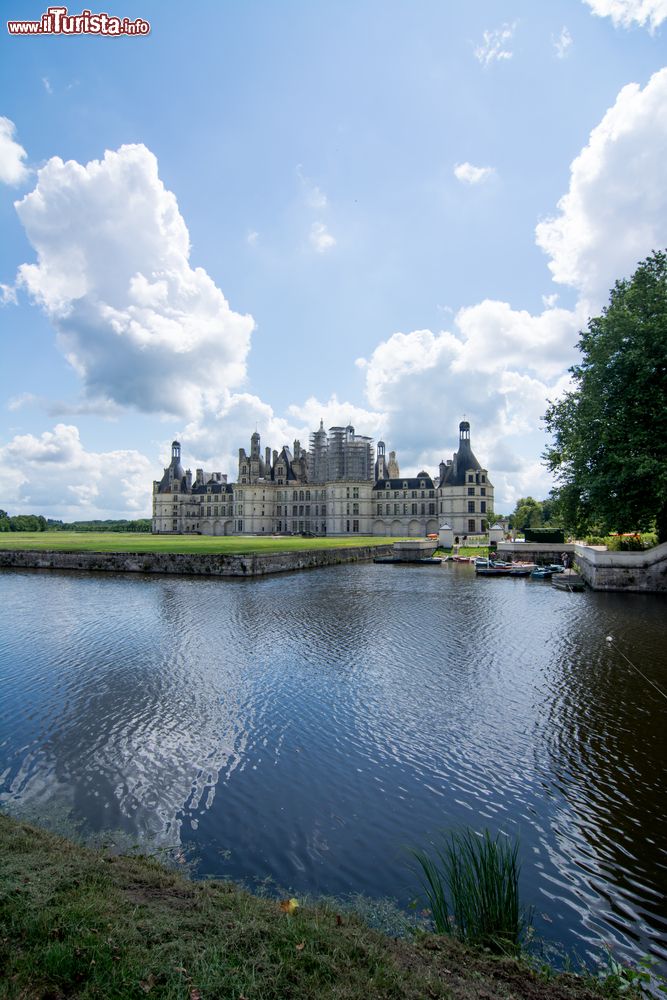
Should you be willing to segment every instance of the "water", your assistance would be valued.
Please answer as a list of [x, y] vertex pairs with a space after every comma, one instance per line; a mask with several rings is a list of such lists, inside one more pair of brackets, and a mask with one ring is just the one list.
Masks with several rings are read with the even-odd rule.
[[471, 826], [520, 836], [523, 900], [533, 906], [537, 932], [585, 958], [594, 958], [609, 941], [628, 959], [650, 953], [667, 971], [667, 702], [625, 662], [621, 649], [663, 690], [667, 690], [665, 598], [657, 595], [568, 594], [526, 579], [476, 579], [469, 566], [399, 567], [370, 564], [239, 581], [13, 571], [0, 571], [0, 800], [14, 812], [73, 816], [88, 831], [123, 830], [129, 839], [152, 845], [194, 847], [201, 872], [243, 880], [267, 879], [293, 893], [390, 895], [405, 904], [417, 894], [417, 877], [408, 870], [406, 846], [423, 846], [443, 828]]

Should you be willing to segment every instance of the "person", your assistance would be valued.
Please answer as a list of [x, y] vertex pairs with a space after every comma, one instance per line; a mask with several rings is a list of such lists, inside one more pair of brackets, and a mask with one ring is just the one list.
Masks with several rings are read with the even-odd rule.
[[569, 556], [567, 552], [563, 552], [562, 554], [562, 558], [561, 559], [564, 570], [567, 570], [569, 567]]

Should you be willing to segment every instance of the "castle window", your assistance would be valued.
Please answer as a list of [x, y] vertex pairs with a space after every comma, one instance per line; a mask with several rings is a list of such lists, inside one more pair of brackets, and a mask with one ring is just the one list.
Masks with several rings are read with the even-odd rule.
[[297, 490], [293, 490], [292, 500], [298, 500], [298, 492]]
[[417, 504], [412, 502], [411, 507], [411, 511], [412, 515], [416, 515], [417, 513]]
[[350, 522], [348, 519], [346, 522], [346, 530], [349, 534], [350, 530]]
[[305, 493], [305, 500], [308, 501], [311, 499], [310, 492], [310, 490], [306, 490]]
[[429, 498], [433, 498], [435, 494], [434, 490], [429, 490]]
[[480, 512], [482, 513], [486, 513], [486, 503], [485, 501], [481, 501], [480, 506]]
[[382, 504], [378, 503], [376, 507], [376, 512], [378, 516], [382, 516]]
[[390, 489], [391, 487], [391, 485], [389, 481], [386, 481], [385, 485], [385, 489]]
[[407, 481], [404, 481], [403, 484], [403, 488], [405, 491], [408, 487], [408, 485]]
[[486, 496], [486, 491], [485, 487], [481, 487], [480, 490], [481, 497], [482, 496]]
[[468, 481], [469, 483], [473, 483], [474, 481], [474, 476], [471, 474], [469, 474], [468, 477]]
[[305, 491], [301, 490], [299, 492], [299, 500], [302, 501], [304, 500], [304, 492]]
[[359, 498], [359, 488], [353, 488], [352, 495], [354, 500]]
[[353, 522], [352, 531], [358, 533], [359, 531], [359, 521], [357, 520], [353, 520]]
[[385, 511], [386, 515], [389, 515], [390, 513], [390, 504], [388, 503], [387, 502]]
[[424, 515], [425, 513], [425, 504], [423, 503], [421, 503], [421, 514]]
[[472, 501], [468, 501], [467, 510], [468, 508], [468, 513], [474, 513], [475, 511], [475, 502], [474, 500]]
[[422, 479], [420, 482], [420, 489], [424, 489], [425, 487], [425, 483]]
[[412, 499], [416, 499], [417, 497], [417, 491], [412, 489], [411, 494]]
[[408, 505], [409, 504], [405, 503], [403, 505], [403, 514], [406, 515], [407, 515], [408, 511]]
[[398, 515], [400, 512], [400, 504], [396, 503], [394, 503], [394, 515]]
[[468, 522], [468, 531], [472, 533], [476, 532], [475, 531], [475, 525], [476, 523], [474, 519], [469, 519]]
[[436, 506], [434, 502], [430, 502], [432, 503], [429, 503], [429, 515], [434, 515], [436, 511], [435, 510], [435, 506]]
[[481, 482], [483, 483], [487, 482], [486, 481], [485, 475], [482, 475], [481, 478]]
[[475, 490], [474, 486], [472, 487], [468, 487], [467, 492], [468, 496], [474, 496], [475, 492]]

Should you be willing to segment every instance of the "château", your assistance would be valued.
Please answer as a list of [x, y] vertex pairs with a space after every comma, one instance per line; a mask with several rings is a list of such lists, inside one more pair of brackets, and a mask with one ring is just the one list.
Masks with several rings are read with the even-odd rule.
[[173, 441], [170, 461], [161, 480], [153, 482], [153, 532], [159, 534], [197, 533], [206, 535], [275, 534], [422, 536], [436, 533], [445, 521], [458, 536], [476, 534], [487, 530], [487, 512], [493, 512], [493, 488], [486, 468], [482, 467], [471, 449], [469, 421], [460, 422], [458, 449], [449, 460], [441, 462], [435, 479], [424, 470], [414, 477], [401, 476], [394, 450], [386, 454], [384, 441], [378, 441], [375, 456], [372, 438], [356, 434], [353, 426], [324, 428], [323, 423], [310, 437], [308, 451], [296, 439], [291, 450], [286, 444], [279, 452], [266, 447], [262, 455], [259, 432], [252, 435], [249, 452], [240, 447], [236, 480], [231, 484], [223, 473], [184, 470], [181, 463], [181, 444]]

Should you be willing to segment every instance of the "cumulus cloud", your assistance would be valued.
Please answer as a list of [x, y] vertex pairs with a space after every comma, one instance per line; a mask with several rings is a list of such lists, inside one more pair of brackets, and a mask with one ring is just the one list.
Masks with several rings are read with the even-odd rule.
[[655, 30], [667, 17], [667, 0], [584, 0], [596, 16], [610, 16], [615, 26], [629, 27], [636, 23], [641, 26], [648, 24], [650, 31]]
[[516, 24], [506, 24], [497, 29], [484, 31], [483, 40], [474, 50], [474, 54], [477, 59], [484, 67], [488, 67], [494, 62], [506, 61], [512, 58], [513, 53], [508, 46], [511, 42], [515, 33]]
[[29, 172], [23, 162], [27, 156], [25, 149], [14, 139], [15, 125], [11, 120], [5, 117], [0, 117], [0, 181], [10, 185], [16, 185], [24, 181], [28, 176]]
[[572, 163], [569, 190], [558, 202], [559, 214], [540, 223], [536, 230], [537, 244], [551, 257], [549, 267], [555, 281], [575, 287], [589, 303], [592, 311], [598, 311], [607, 300], [609, 289], [617, 278], [631, 275], [638, 262], [653, 250], [664, 246], [667, 229], [667, 188], [664, 182], [664, 165], [667, 160], [667, 67], [654, 74], [644, 89], [635, 83], [628, 84], [619, 93], [615, 103], [592, 131], [587, 145]]
[[318, 253], [324, 253], [336, 245], [336, 240], [329, 232], [326, 225], [322, 222], [316, 222], [312, 224], [309, 237], [311, 245]]
[[397, 332], [379, 345], [365, 362], [367, 402], [382, 416], [386, 445], [397, 450], [402, 469], [415, 472], [419, 466], [435, 472], [440, 459], [450, 457], [457, 445], [456, 430], [464, 411], [472, 423], [475, 453], [497, 477], [497, 510], [510, 509], [515, 498], [508, 482], [530, 483], [536, 495], [545, 496], [550, 484], [544, 469], [537, 464], [528, 479], [519, 479], [515, 473], [528, 467], [527, 455], [539, 454], [543, 447], [541, 421], [548, 399], [561, 391], [564, 368], [573, 361], [580, 317], [571, 311], [549, 308], [537, 316], [512, 308], [505, 302], [487, 300], [457, 312], [453, 331], [416, 330], [409, 333]]
[[494, 168], [488, 166], [478, 167], [467, 162], [455, 165], [453, 173], [460, 182], [475, 185], [485, 181], [494, 175]]
[[36, 188], [15, 205], [18, 215], [37, 254], [37, 262], [20, 266], [19, 280], [56, 326], [60, 348], [83, 380], [87, 395], [146, 411], [194, 417], [215, 406], [225, 391], [243, 384], [253, 319], [232, 311], [222, 292], [202, 267], [191, 268], [189, 235], [174, 195], [160, 182], [156, 157], [143, 145], [129, 145], [85, 165], [53, 157], [39, 172]]
[[159, 472], [145, 456], [134, 450], [121, 450], [102, 453], [87, 451], [82, 444], [77, 426], [59, 423], [50, 431], [46, 431], [39, 436], [28, 434], [17, 435], [0, 448], [0, 490], [5, 506], [14, 513], [42, 512], [46, 515], [64, 519], [90, 519], [100, 516], [138, 517], [150, 516], [150, 482]]
[[17, 304], [16, 289], [12, 286], [7, 285], [3, 283], [0, 283], [0, 305]]
[[559, 36], [553, 40], [553, 43], [556, 56], [561, 60], [567, 57], [570, 49], [573, 43], [573, 39], [567, 27], [563, 26]]

